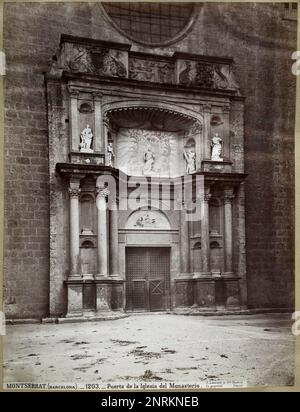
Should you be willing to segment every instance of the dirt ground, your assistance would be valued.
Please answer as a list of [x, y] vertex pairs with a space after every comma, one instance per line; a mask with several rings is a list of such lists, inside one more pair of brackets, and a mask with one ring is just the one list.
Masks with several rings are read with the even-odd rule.
[[129, 381], [142, 382], [201, 382], [211, 379], [246, 381], [248, 386], [267, 385], [293, 385], [294, 367], [294, 338], [291, 332], [291, 316], [281, 314], [207, 317], [166, 314], [135, 314], [123, 319], [98, 322], [87, 322], [83, 323], [15, 325], [7, 326], [5, 342], [4, 361], [4, 382], [48, 382], [52, 383], [77, 382], [125, 383]]

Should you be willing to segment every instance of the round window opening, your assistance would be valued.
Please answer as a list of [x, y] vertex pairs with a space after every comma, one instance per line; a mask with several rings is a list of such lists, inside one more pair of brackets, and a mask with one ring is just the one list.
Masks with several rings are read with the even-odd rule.
[[146, 3], [142, 2], [116, 2], [112, 3], [101, 3], [109, 19], [116, 29], [129, 38], [139, 43], [152, 46], [157, 46], [166, 45], [178, 40], [190, 30], [195, 18], [195, 3], [184, 3], [168, 2], [154, 3], [150, 2]]

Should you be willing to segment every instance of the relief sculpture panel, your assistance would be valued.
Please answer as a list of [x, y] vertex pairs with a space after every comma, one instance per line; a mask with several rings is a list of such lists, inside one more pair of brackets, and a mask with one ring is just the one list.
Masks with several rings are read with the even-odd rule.
[[143, 129], [134, 129], [120, 128], [117, 137], [117, 158], [118, 168], [129, 175], [136, 176], [147, 176], [170, 177], [179, 175], [180, 163], [182, 163], [182, 159], [179, 160], [178, 139], [177, 133], [173, 132], [147, 130]]

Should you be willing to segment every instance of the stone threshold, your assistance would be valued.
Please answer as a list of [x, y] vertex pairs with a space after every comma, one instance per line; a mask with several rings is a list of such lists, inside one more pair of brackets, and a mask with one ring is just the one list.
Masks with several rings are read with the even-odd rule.
[[6, 319], [6, 325], [35, 324], [52, 324], [75, 323], [85, 322], [104, 321], [115, 320], [125, 318], [132, 316], [150, 315], [175, 315], [198, 316], [215, 316], [238, 315], [274, 314], [287, 314], [295, 312], [293, 308], [268, 308], [232, 310], [206, 310], [199, 308], [183, 308], [170, 311], [148, 312], [117, 312], [112, 314], [111, 312], [104, 312], [100, 315], [91, 316], [69, 317], [50, 317], [39, 319], [28, 318], [20, 319]]

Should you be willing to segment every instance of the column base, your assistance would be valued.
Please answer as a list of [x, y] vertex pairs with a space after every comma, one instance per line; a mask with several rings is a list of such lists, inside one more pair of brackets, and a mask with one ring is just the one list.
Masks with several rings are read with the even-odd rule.
[[68, 294], [67, 301], [68, 299], [67, 306], [68, 306], [67, 313], [66, 317], [81, 317], [83, 313], [83, 285], [81, 281], [77, 277], [75, 281], [74, 278], [72, 279], [68, 279], [67, 284]]

